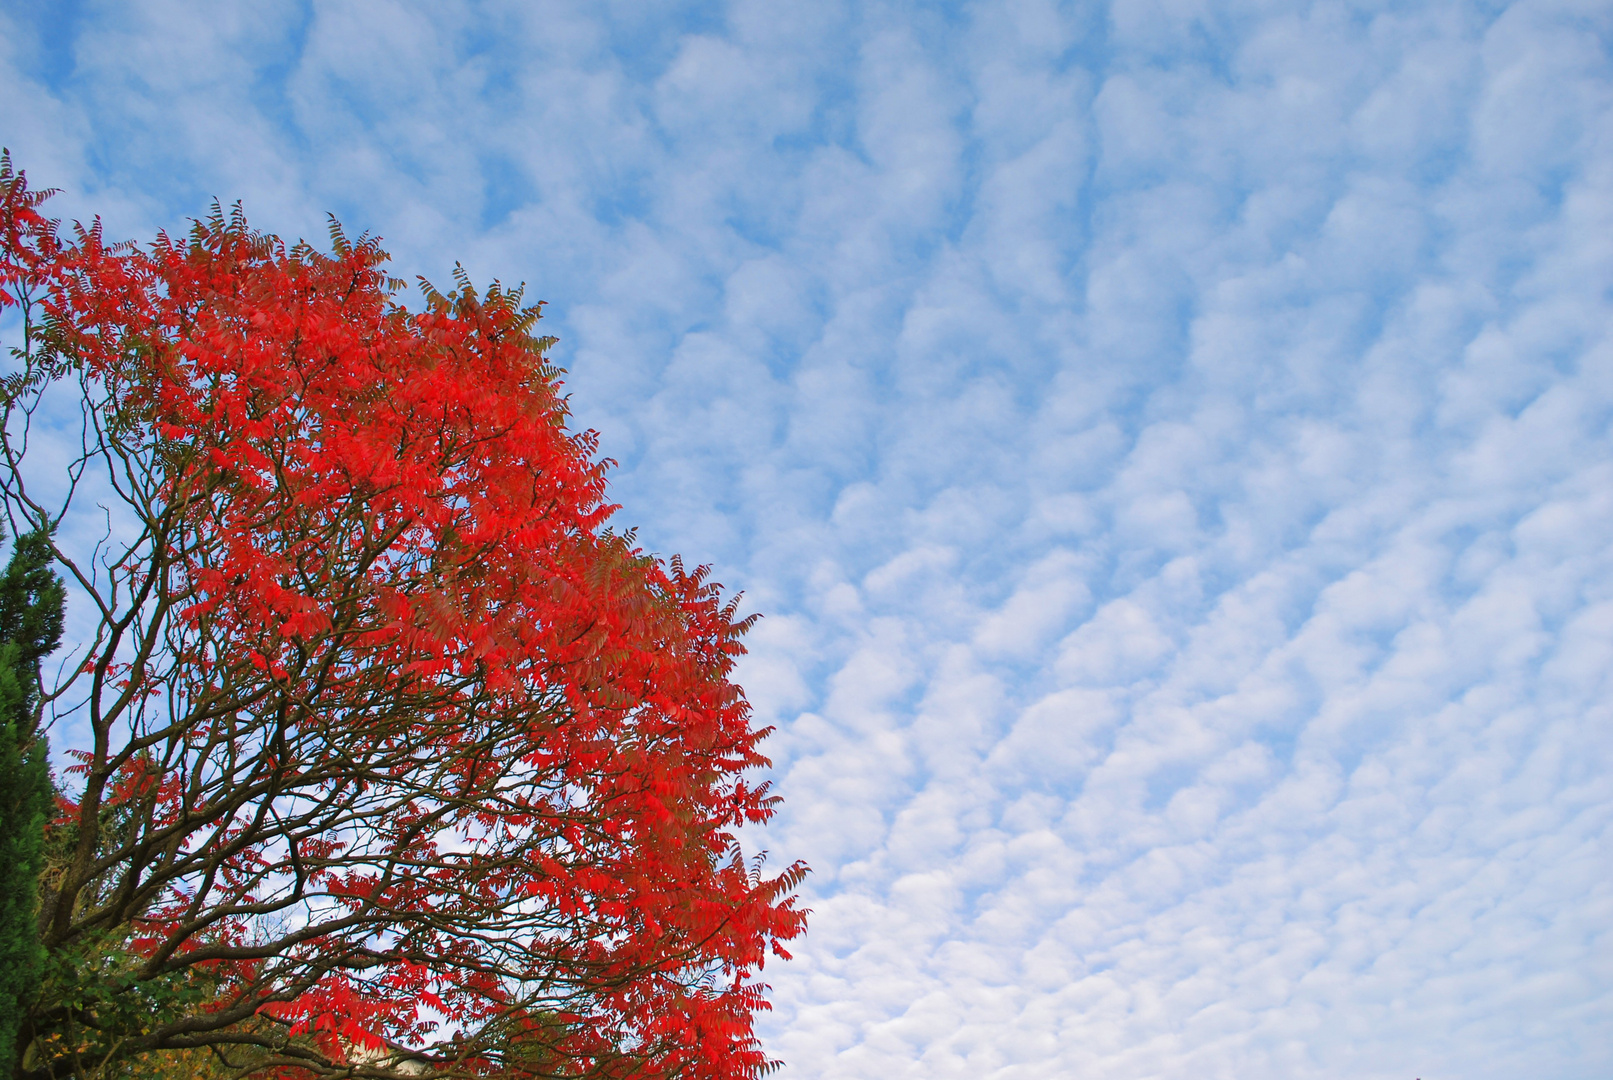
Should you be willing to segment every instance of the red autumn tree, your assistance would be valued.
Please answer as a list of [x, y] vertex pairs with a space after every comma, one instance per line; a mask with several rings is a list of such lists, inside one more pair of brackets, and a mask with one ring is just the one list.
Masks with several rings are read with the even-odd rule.
[[[71, 715], [88, 735], [49, 829], [40, 921], [46, 976], [19, 1034], [19, 1077], [118, 1075], [167, 1051], [239, 1076], [755, 1077], [769, 1068], [753, 1033], [762, 961], [805, 928], [791, 895], [805, 868], [767, 877], [740, 857], [733, 830], [770, 817], [774, 800], [744, 773], [765, 763], [745, 698], [730, 677], [746, 626], [704, 573], [646, 556], [606, 524], [612, 513], [593, 435], [568, 432], [559, 379], [519, 291], [425, 288], [425, 311], [402, 308], [375, 241], [348, 242], [333, 223], [331, 254], [250, 232], [238, 210], [144, 249], [105, 242], [98, 225], [64, 234], [7, 161], [0, 168], [0, 299], [20, 337], [17, 371], [5, 382], [0, 491], [16, 525], [52, 530], [78, 497], [112, 505], [107, 538], [93, 554], [55, 548], [56, 565], [96, 623], [92, 640], [41, 693], [43, 720]], [[82, 400], [83, 442], [53, 476], [32, 463], [44, 403], [72, 392]]]

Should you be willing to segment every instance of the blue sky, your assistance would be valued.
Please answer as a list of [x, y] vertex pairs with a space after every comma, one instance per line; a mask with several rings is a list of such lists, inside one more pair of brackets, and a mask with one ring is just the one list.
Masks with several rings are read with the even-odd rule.
[[623, 513], [653, 549], [711, 563], [764, 614], [741, 675], [771, 740], [784, 813], [749, 845], [811, 862], [812, 932], [793, 963], [768, 968], [776, 1008], [762, 1027], [788, 1078], [1605, 1078], [1613, 1062], [1613, 105], [1613, 9], [1604, 3], [1006, 2], [991, 4], [274, 3], [0, 0], [0, 138], [66, 216], [102, 213], [112, 234], [141, 237], [239, 197], [259, 228], [322, 239], [326, 212], [385, 237], [399, 273], [525, 280], [547, 308], [579, 424], [599, 430]]

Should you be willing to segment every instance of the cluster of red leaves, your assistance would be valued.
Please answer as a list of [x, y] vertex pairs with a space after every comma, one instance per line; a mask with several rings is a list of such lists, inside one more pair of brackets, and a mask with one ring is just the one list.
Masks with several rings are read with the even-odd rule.
[[[85, 754], [86, 798], [64, 806], [85, 834], [107, 807], [146, 805], [124, 846], [141, 901], [116, 913], [153, 974], [191, 965], [217, 983], [208, 1021], [145, 1038], [147, 1046], [251, 1045], [266, 1018], [324, 1058], [272, 1058], [282, 1074], [386, 1063], [394, 1050], [430, 1073], [728, 1078], [766, 1071], [751, 1021], [764, 1002], [754, 973], [805, 926], [791, 896], [804, 868], [765, 878], [738, 857], [733, 829], [771, 816], [773, 799], [742, 774], [765, 763], [746, 701], [730, 676], [746, 626], [703, 572], [647, 557], [605, 525], [612, 512], [592, 433], [570, 433], [559, 382], [518, 293], [461, 287], [414, 313], [397, 304], [376, 243], [334, 236], [330, 255], [249, 232], [239, 213], [143, 248], [105, 243], [97, 226], [65, 239], [16, 177], [0, 210], [0, 306], [30, 303], [42, 312], [29, 370], [8, 384], [13, 399], [70, 374], [101, 394], [96, 420], [113, 481], [145, 529], [143, 565], [130, 567], [125, 599], [153, 644], [117, 638], [121, 610], [105, 603], [106, 643], [85, 664], [99, 744]], [[80, 878], [110, 880], [125, 870], [103, 842]], [[74, 919], [58, 904], [56, 934], [65, 941]]]

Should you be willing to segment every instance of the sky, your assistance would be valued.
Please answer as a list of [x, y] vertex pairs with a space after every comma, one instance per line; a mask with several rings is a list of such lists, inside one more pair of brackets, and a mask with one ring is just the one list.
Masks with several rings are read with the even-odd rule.
[[1451, 3], [1140, 0], [958, 4], [772, 0], [729, 4], [0, 0], [0, 140], [64, 217], [103, 216], [109, 235], [146, 238], [239, 198], [255, 227], [322, 241], [327, 213], [383, 237], [399, 275], [527, 282], [556, 336], [577, 426], [598, 430], [621, 514], [651, 550], [705, 563], [763, 617], [738, 675], [764, 724], [782, 813], [746, 846], [810, 863], [811, 928], [790, 962], [767, 966], [774, 1007], [760, 1029], [786, 1080], [1606, 1078], [1613, 1069], [1613, 5], [1569, 0]]

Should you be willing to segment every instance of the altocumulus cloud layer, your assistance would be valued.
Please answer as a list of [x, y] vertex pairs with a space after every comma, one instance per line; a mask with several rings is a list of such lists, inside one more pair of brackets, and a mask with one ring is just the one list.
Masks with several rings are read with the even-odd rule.
[[767, 723], [786, 812], [757, 846], [812, 861], [813, 932], [793, 964], [775, 966], [767, 1043], [797, 1078], [1605, 1077], [1613, 1063], [1613, 452], [1613, 10], [1602, 3], [1014, 3], [957, 6], [764, 2], [721, 5], [12, 3], [0, 6], [0, 135], [39, 183], [64, 187], [59, 213], [102, 213], [118, 235], [179, 226], [216, 194], [286, 235], [322, 236], [324, 210], [386, 237], [402, 272], [527, 280], [548, 301], [579, 416], [618, 461], [615, 493], [651, 548], [709, 560], [763, 612], [743, 679]]

